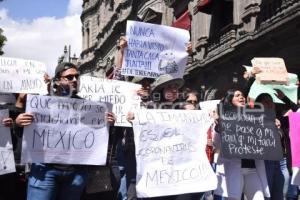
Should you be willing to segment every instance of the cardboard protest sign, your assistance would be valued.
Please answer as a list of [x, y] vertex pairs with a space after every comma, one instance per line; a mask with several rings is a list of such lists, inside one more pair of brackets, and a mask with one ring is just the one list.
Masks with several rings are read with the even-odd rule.
[[7, 109], [5, 110], [0, 110], [0, 175], [15, 172], [15, 164], [13, 151], [13, 147], [11, 137], [10, 128], [8, 127], [4, 127], [2, 124], [3, 119], [9, 117], [8, 111]]
[[18, 93], [41, 94], [47, 94], [47, 87], [45, 83], [43, 77], [46, 72], [46, 68], [45, 64], [37, 61], [14, 58], [4, 57], [0, 57], [0, 92], [5, 93]]
[[191, 193], [214, 190], [217, 185], [217, 179], [208, 160], [205, 150], [207, 139], [207, 132], [213, 121], [209, 116], [208, 112], [196, 110], [149, 110], [146, 109], [135, 112], [135, 119], [133, 123], [135, 145], [136, 151], [137, 170], [136, 185], [137, 196], [141, 198], [144, 197], [152, 197], [181, 194], [186, 193]]
[[287, 84], [288, 82], [288, 73], [283, 59], [281, 58], [253, 58], [251, 61], [253, 67], [258, 67], [261, 71], [262, 72], [256, 75], [256, 79], [259, 83], [264, 84]]
[[187, 61], [188, 54], [186, 51], [186, 46], [190, 40], [189, 31], [172, 27], [147, 23], [134, 21], [127, 21], [126, 35], [128, 46], [125, 51], [122, 67], [122, 74], [125, 75], [155, 78], [163, 74], [171, 74], [174, 78], [183, 77], [184, 72]]
[[80, 76], [80, 87], [79, 91], [80, 91], [78, 95], [86, 99], [99, 102], [107, 102], [113, 104], [112, 111], [116, 116], [117, 118], [114, 126], [121, 126], [130, 127], [131, 125], [126, 118], [128, 112], [136, 109], [140, 108], [140, 98], [137, 94], [137, 90], [141, 88], [140, 85], [123, 81], [119, 81], [107, 79], [98, 78], [89, 76]]
[[278, 89], [282, 91], [287, 97], [295, 103], [297, 103], [297, 96], [298, 86], [296, 85], [298, 78], [296, 74], [289, 73], [288, 76], [289, 81], [288, 85], [264, 84], [260, 84], [256, 82], [253, 83], [250, 89], [248, 96], [253, 99], [256, 99], [257, 96], [263, 93], [267, 93], [271, 95], [275, 103], [283, 103], [281, 100], [276, 97], [276, 91], [273, 89]]
[[300, 118], [300, 113], [296, 112], [293, 112], [289, 114], [289, 123], [290, 131], [289, 136], [290, 134], [290, 139], [292, 155], [292, 167], [300, 167], [300, 128], [300, 122], [299, 124]]
[[260, 160], [279, 160], [283, 157], [281, 144], [280, 135], [275, 125], [275, 115], [274, 111], [263, 109], [244, 109], [240, 108], [228, 107], [219, 108], [220, 112], [220, 119], [219, 123], [221, 139], [221, 151], [222, 155], [226, 158], [255, 159]]
[[106, 162], [108, 143], [108, 127], [105, 119], [106, 105], [81, 99], [47, 96], [27, 95], [26, 111], [34, 114], [34, 120], [32, 124], [24, 128], [22, 147], [22, 163], [56, 163], [69, 164], [92, 165], [104, 165]]

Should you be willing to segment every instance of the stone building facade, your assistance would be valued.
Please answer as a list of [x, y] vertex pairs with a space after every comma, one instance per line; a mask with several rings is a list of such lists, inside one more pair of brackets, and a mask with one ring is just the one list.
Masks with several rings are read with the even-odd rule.
[[82, 23], [83, 47], [80, 70], [83, 73], [89, 73], [96, 76], [103, 76], [111, 74], [113, 61], [116, 59], [117, 45], [116, 41], [126, 30], [126, 20], [136, 20], [159, 24], [170, 25], [181, 17], [185, 12], [189, 12], [191, 22], [190, 34], [193, 47], [193, 54], [187, 66], [185, 75], [186, 85], [197, 89], [202, 95], [203, 100], [216, 98], [226, 90], [234, 85], [242, 82], [243, 65], [249, 65], [253, 57], [283, 57], [289, 72], [300, 74], [300, 19], [300, 0], [294, 0], [83, 0], [83, 11], [81, 17]]

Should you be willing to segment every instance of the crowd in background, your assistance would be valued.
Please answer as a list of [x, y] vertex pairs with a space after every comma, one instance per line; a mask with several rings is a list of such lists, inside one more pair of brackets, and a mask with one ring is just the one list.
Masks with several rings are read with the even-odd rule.
[[[15, 159], [17, 172], [0, 176], [0, 199], [12, 200], [17, 199], [56, 200], [97, 200], [129, 200], [138, 199], [136, 193], [136, 163], [134, 137], [133, 129], [129, 127], [117, 127], [113, 126], [115, 118], [113, 113], [106, 113], [106, 119], [110, 124], [107, 166], [97, 167], [77, 165], [33, 163], [29, 166], [20, 164], [21, 147], [22, 141], [23, 127], [30, 125], [33, 121], [34, 115], [25, 112], [26, 104], [26, 94], [14, 94], [16, 98], [16, 104], [3, 104], [0, 109], [9, 109], [11, 117], [3, 119], [3, 125], [11, 127]], [[298, 199], [299, 190], [297, 185], [291, 185], [291, 153], [289, 133], [289, 124], [286, 113], [298, 111], [298, 105], [294, 104], [282, 91], [278, 90], [276, 96], [284, 102], [284, 106], [275, 104], [271, 96], [266, 93], [261, 94], [253, 101], [262, 104], [265, 108], [272, 109], [276, 112], [276, 120], [274, 121], [281, 139], [284, 154], [282, 160], [276, 161], [241, 159], [225, 159], [220, 153], [220, 131], [219, 124], [220, 110], [216, 109], [212, 114], [215, 122], [207, 132], [206, 154], [218, 178], [218, 186], [216, 190], [203, 192], [150, 198], [144, 199], [173, 200], [228, 199], [241, 200], [239, 199], [258, 200], [266, 199], [275, 200], [294, 200]], [[198, 92], [192, 88], [185, 88], [183, 79], [164, 74], [156, 79], [138, 77], [134, 77], [131, 81], [142, 86], [136, 93], [141, 97], [141, 109], [175, 109], [200, 110]], [[61, 63], [56, 68], [54, 78], [45, 76], [45, 80], [48, 85], [49, 94], [69, 98], [81, 98], [77, 95], [79, 82], [79, 73], [76, 66], [71, 63]], [[255, 75], [259, 73], [259, 69], [254, 68], [251, 72], [245, 72], [245, 84], [232, 86], [225, 94], [219, 94], [220, 104], [235, 107], [251, 107], [248, 96], [249, 88], [255, 79]], [[120, 37], [119, 52], [115, 67], [114, 76], [115, 80], [125, 81], [125, 77], [121, 75], [122, 62], [125, 49], [127, 45], [126, 38]], [[134, 113], [129, 112], [127, 118], [130, 121], [134, 119]], [[96, 192], [89, 188], [98, 187]], [[191, 48], [189, 44], [187, 51]]]

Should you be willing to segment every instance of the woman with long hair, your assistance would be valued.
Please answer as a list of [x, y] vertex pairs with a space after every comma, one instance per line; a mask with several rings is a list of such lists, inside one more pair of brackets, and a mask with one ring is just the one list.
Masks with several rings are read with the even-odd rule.
[[[217, 160], [216, 170], [216, 174], [218, 178], [218, 186], [215, 192], [216, 195], [220, 195], [226, 199], [235, 200], [241, 200], [243, 193], [247, 198], [249, 200], [264, 200], [264, 197], [270, 197], [268, 186], [265, 169], [264, 162], [260, 160], [242, 159], [227, 159], [221, 156], [219, 156]], [[232, 89], [228, 90], [225, 96], [221, 102], [219, 108], [219, 115], [221, 115], [226, 107], [242, 108], [246, 106], [246, 99], [242, 91], [238, 89]], [[218, 133], [218, 121], [217, 119], [216, 131], [213, 138], [213, 141], [217, 149], [220, 149], [220, 140], [222, 133]]]

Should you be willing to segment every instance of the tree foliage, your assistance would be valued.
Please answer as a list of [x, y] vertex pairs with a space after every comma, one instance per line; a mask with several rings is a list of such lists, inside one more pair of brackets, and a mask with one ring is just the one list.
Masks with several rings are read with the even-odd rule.
[[0, 27], [0, 55], [4, 55], [2, 54], [4, 53], [2, 49], [5, 43], [6, 40], [7, 42], [7, 38], [2, 34], [3, 32], [3, 31]]
[[[0, 55], [3, 55], [4, 51], [3, 53], [2, 49], [4, 45], [7, 40], [7, 39], [3, 34], [2, 35], [3, 31], [0, 27]], [[1, 3], [3, 0], [0, 0]]]

